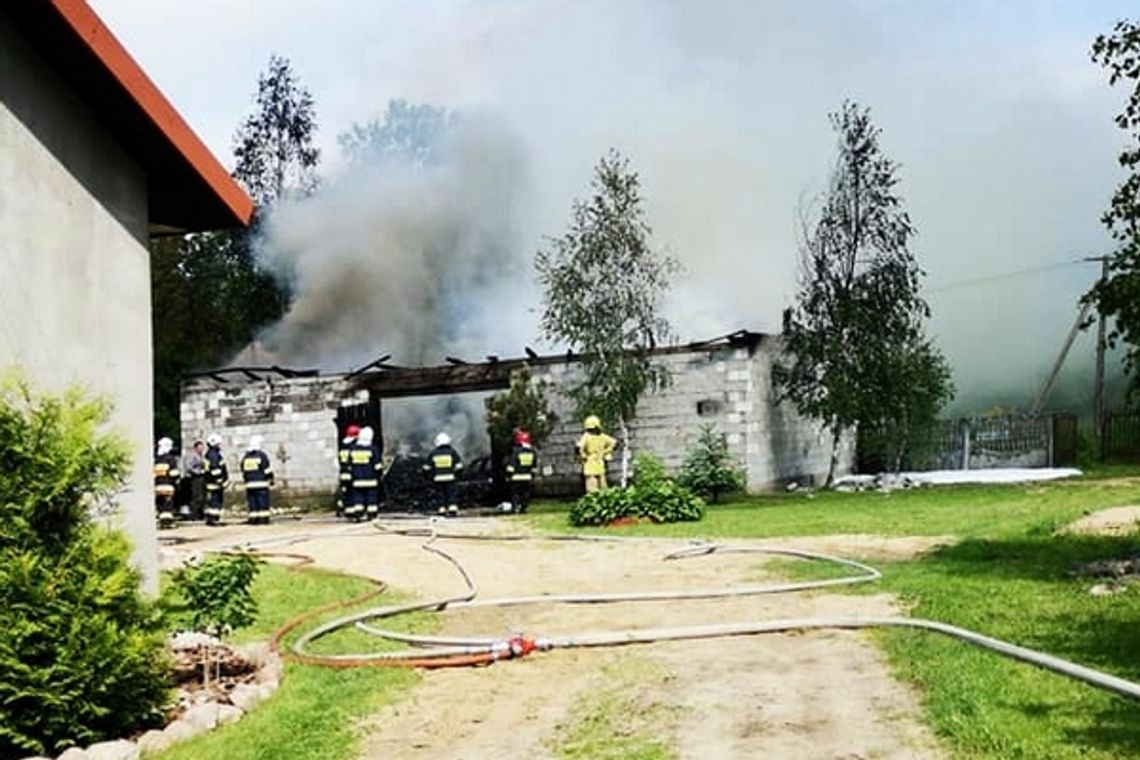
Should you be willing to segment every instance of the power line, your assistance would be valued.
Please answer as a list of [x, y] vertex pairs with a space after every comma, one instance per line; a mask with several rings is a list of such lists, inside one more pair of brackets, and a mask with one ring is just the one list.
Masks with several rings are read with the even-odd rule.
[[967, 287], [1040, 273], [1082, 264], [1086, 264], [1100, 261], [1102, 257], [1087, 257], [1083, 258], [1034, 266], [992, 275], [980, 276], [951, 282], [927, 288], [926, 292], [933, 293]]

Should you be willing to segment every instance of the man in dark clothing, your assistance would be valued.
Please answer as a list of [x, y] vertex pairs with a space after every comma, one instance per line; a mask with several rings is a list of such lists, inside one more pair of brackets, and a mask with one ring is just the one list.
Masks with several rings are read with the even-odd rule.
[[222, 514], [224, 490], [229, 485], [228, 470], [221, 448], [222, 438], [217, 434], [211, 434], [207, 439], [208, 448], [205, 455], [206, 465], [206, 481], [207, 505], [205, 509], [206, 525], [215, 525], [220, 522]]
[[537, 463], [537, 455], [531, 444], [531, 437], [528, 431], [520, 429], [515, 432], [514, 445], [508, 459], [506, 469], [510, 490], [512, 511], [516, 513], [525, 513], [529, 503], [531, 487], [534, 473]]
[[249, 523], [254, 524], [270, 524], [270, 488], [274, 481], [274, 476], [270, 459], [262, 449], [262, 436], [253, 436], [250, 441], [250, 447], [241, 460], [241, 468], [246, 491], [249, 514]]
[[359, 425], [351, 424], [346, 429], [338, 451], [339, 485], [337, 499], [337, 516], [346, 515], [346, 510], [352, 503], [352, 470], [351, 455], [360, 431]]
[[159, 527], [164, 528], [172, 527], [176, 518], [174, 507], [174, 499], [181, 473], [179, 467], [178, 458], [173, 451], [173, 440], [167, 437], [158, 440], [153, 468], [155, 501]]
[[203, 520], [206, 498], [206, 472], [207, 464], [204, 456], [205, 446], [203, 440], [195, 440], [191, 451], [187, 456], [184, 463], [183, 472], [189, 479], [190, 504], [190, 520]]
[[378, 516], [379, 492], [382, 464], [380, 450], [374, 443], [374, 430], [366, 425], [358, 431], [355, 445], [350, 453], [351, 481], [351, 502], [344, 512], [351, 519], [358, 522], [363, 519], [373, 519]]
[[459, 453], [451, 446], [450, 436], [442, 431], [435, 437], [435, 447], [429, 454], [423, 468], [434, 487], [434, 503], [440, 514], [458, 515], [458, 496], [457, 477], [463, 466]]

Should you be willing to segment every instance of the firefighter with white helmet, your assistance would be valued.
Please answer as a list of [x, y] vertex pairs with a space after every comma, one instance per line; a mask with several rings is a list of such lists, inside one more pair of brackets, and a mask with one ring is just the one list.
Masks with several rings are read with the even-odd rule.
[[259, 435], [253, 435], [250, 440], [249, 447], [240, 460], [242, 475], [245, 486], [249, 513], [250, 524], [270, 524], [270, 489], [274, 482], [274, 475], [270, 458], [262, 449], [264, 439]]
[[379, 494], [382, 466], [380, 447], [374, 443], [375, 433], [371, 426], [363, 426], [358, 432], [349, 456], [351, 480], [350, 504], [345, 508], [345, 515], [356, 522], [362, 519], [373, 519], [378, 516], [379, 506]]
[[612, 460], [617, 441], [602, 431], [599, 416], [589, 414], [584, 421], [583, 426], [585, 431], [576, 444], [576, 449], [582, 465], [586, 491], [590, 492], [607, 489], [606, 473], [607, 463]]
[[207, 503], [205, 513], [207, 525], [217, 525], [221, 520], [224, 495], [224, 489], [229, 485], [228, 469], [221, 449], [222, 439], [216, 432], [207, 437], [207, 450], [205, 455], [206, 465], [206, 481]]
[[452, 446], [450, 436], [445, 432], [441, 432], [435, 437], [434, 446], [422, 468], [434, 487], [434, 502], [440, 514], [454, 515], [458, 514], [458, 476], [463, 467], [460, 455]]
[[181, 475], [178, 458], [173, 452], [173, 440], [168, 437], [158, 439], [153, 469], [155, 501], [158, 519], [160, 528], [167, 528], [173, 526], [176, 518], [174, 507], [174, 498]]

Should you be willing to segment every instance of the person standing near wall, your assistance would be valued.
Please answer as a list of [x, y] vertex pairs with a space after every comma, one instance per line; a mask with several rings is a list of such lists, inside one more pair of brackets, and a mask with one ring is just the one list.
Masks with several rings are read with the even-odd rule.
[[250, 524], [269, 524], [270, 516], [270, 488], [275, 480], [270, 457], [262, 450], [263, 440], [260, 435], [251, 436], [249, 449], [241, 458], [241, 470], [245, 485]]
[[351, 501], [344, 513], [351, 519], [358, 522], [363, 519], [373, 519], [378, 516], [379, 506], [379, 491], [382, 465], [380, 449], [374, 443], [375, 432], [369, 425], [359, 429], [354, 446], [350, 453], [351, 484]]
[[423, 469], [433, 486], [434, 504], [440, 514], [458, 515], [458, 490], [457, 477], [463, 466], [460, 455], [451, 445], [451, 437], [445, 432], [439, 432], [434, 441], [435, 447], [429, 454]]
[[181, 475], [177, 456], [173, 450], [173, 440], [167, 437], [162, 437], [157, 443], [156, 454], [153, 467], [155, 501], [159, 527], [164, 528], [172, 527], [176, 518], [174, 507], [174, 499], [179, 479]]
[[194, 520], [201, 520], [204, 516], [206, 497], [206, 470], [207, 464], [204, 456], [205, 448], [204, 442], [199, 439], [193, 442], [192, 449], [187, 455], [183, 464], [183, 473], [189, 479], [190, 511], [189, 519]]
[[217, 525], [221, 520], [224, 497], [224, 489], [229, 485], [228, 469], [221, 448], [222, 438], [215, 433], [208, 436], [207, 441], [208, 447], [205, 455], [206, 465], [206, 479], [207, 505], [205, 511], [206, 525]]
[[520, 514], [525, 513], [529, 502], [531, 487], [533, 480], [533, 474], [537, 464], [537, 456], [532, 444], [530, 433], [522, 428], [515, 431], [513, 448], [509, 456], [506, 468], [509, 483], [512, 511]]
[[345, 515], [347, 509], [352, 503], [352, 453], [361, 428], [355, 424], [349, 424], [345, 430], [345, 434], [341, 441], [338, 452], [339, 481], [337, 499], [337, 516]]
[[577, 453], [582, 464], [586, 493], [607, 489], [606, 473], [607, 463], [612, 459], [617, 440], [602, 431], [600, 419], [595, 415], [589, 415], [584, 422], [585, 431], [576, 445]]

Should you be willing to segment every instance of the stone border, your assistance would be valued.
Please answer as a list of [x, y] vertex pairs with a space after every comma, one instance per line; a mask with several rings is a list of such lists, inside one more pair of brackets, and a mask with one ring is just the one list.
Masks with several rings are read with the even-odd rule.
[[[72, 747], [57, 756], [56, 760], [134, 760], [155, 755], [179, 743], [223, 725], [235, 722], [276, 691], [283, 675], [283, 662], [279, 655], [271, 651], [267, 643], [230, 647], [258, 667], [252, 683], [238, 684], [228, 695], [230, 705], [213, 700], [204, 701], [192, 706], [180, 717], [160, 730], [149, 730], [134, 741], [122, 740], [100, 742], [84, 748]], [[51, 760], [41, 755], [24, 760]]]

